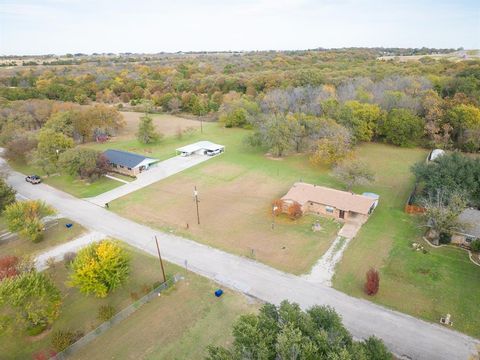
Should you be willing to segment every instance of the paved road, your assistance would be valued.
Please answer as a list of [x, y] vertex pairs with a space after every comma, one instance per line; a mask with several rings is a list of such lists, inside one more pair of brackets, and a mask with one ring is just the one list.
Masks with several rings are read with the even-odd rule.
[[394, 353], [405, 358], [436, 360], [466, 359], [476, 352], [475, 348], [479, 341], [436, 324], [432, 324], [401, 313], [390, 310], [361, 299], [354, 298], [326, 286], [313, 283], [299, 277], [279, 271], [252, 260], [227, 253], [174, 235], [162, 233], [124, 218], [86, 201], [78, 199], [44, 184], [34, 186], [26, 183], [22, 174], [12, 172], [8, 181], [20, 193], [30, 198], [43, 200], [55, 207], [65, 216], [74, 220], [88, 228], [124, 241], [151, 254], [157, 254], [153, 238], [154, 234], [158, 234], [162, 253], [166, 260], [182, 266], [188, 260], [188, 269], [218, 282], [228, 287], [242, 291], [263, 300], [277, 304], [284, 299], [296, 302], [305, 308], [317, 304], [325, 304], [333, 306], [342, 316], [345, 324], [355, 337], [364, 338], [373, 335], [380, 337]]
[[152, 184], [191, 167], [212, 158], [211, 156], [201, 155], [192, 155], [187, 157], [176, 156], [161, 162], [152, 167], [148, 170], [138, 175], [137, 179], [133, 181], [101, 194], [95, 197], [85, 199], [102, 207], [107, 203]]

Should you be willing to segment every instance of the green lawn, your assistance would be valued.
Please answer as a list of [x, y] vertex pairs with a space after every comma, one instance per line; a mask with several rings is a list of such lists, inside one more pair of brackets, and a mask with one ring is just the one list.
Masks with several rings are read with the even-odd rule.
[[[249, 305], [243, 296], [229, 291], [219, 300], [212, 295], [216, 285], [206, 279], [189, 273], [187, 279], [148, 304], [124, 322], [111, 329], [86, 349], [86, 359], [97, 358], [102, 359], [116, 355], [122, 358], [138, 358], [135, 354], [140, 354], [164, 352], [171, 354], [184, 354], [189, 357], [203, 351], [202, 346], [211, 342], [224, 343], [230, 338], [229, 331], [233, 319], [238, 315], [249, 310], [254, 311], [257, 307]], [[76, 289], [67, 286], [68, 271], [61, 262], [48, 272], [63, 294], [63, 301], [60, 317], [55, 321], [51, 330], [35, 338], [29, 338], [22, 335], [0, 336], [0, 351], [3, 359], [29, 359], [34, 352], [50, 348], [52, 331], [62, 329], [79, 330], [86, 333], [97, 327], [101, 322], [97, 319], [98, 307], [109, 304], [119, 311], [133, 302], [133, 296], [140, 297], [162, 278], [157, 258], [127, 247], [131, 257], [131, 273], [127, 282], [124, 286], [104, 299], [83, 295]], [[174, 265], [166, 263], [167, 276], [185, 272]], [[174, 346], [168, 350], [167, 345], [176, 343], [184, 347], [178, 350]], [[211, 327], [211, 320], [216, 320], [216, 327]]]
[[[44, 233], [43, 239], [37, 243], [34, 243], [27, 239], [20, 237], [16, 237], [9, 240], [0, 242], [0, 256], [11, 255], [19, 256], [34, 255], [47, 249], [72, 240], [83, 234], [86, 230], [80, 225], [68, 219], [63, 218], [56, 220], [57, 225], [47, 224], [47, 229]], [[74, 224], [70, 229], [64, 226], [68, 223], [72, 223]]]
[[109, 358], [126, 359], [200, 359], [204, 357], [206, 348], [209, 344], [224, 345], [229, 345], [232, 339], [231, 332], [231, 326], [238, 316], [245, 313], [254, 312], [258, 309], [259, 304], [238, 293], [227, 290], [220, 299], [212, 295], [218, 286], [205, 278], [190, 273], [187, 279], [178, 283], [173, 290], [147, 304], [130, 317], [105, 333], [73, 356], [72, 359], [99, 360]]
[[[359, 150], [360, 156], [377, 170], [378, 180], [375, 189], [381, 196], [378, 208], [346, 250], [336, 272], [333, 283], [334, 287], [351, 295], [364, 298], [437, 323], [441, 315], [452, 314], [455, 329], [480, 338], [480, 317], [473, 315], [478, 313], [478, 298], [480, 298], [480, 289], [477, 285], [480, 281], [480, 267], [473, 265], [469, 260], [466, 252], [452, 247], [436, 249], [427, 246], [428, 254], [411, 250], [411, 242], [420, 242], [423, 231], [419, 217], [405, 214], [403, 208], [414, 181], [409, 168], [414, 162], [424, 160], [426, 152], [418, 149], [402, 149], [384, 146], [377, 149], [372, 145], [363, 145]], [[375, 297], [364, 296], [363, 287], [366, 272], [371, 266], [380, 269], [380, 291]]]
[[9, 162], [10, 166], [15, 170], [20, 172], [26, 175], [31, 174], [35, 174], [41, 176], [44, 183], [45, 183], [80, 198], [93, 197], [122, 185], [124, 183], [104, 177], [103, 177], [94, 182], [90, 183], [73, 176], [65, 174], [56, 174], [47, 177], [45, 173], [40, 169], [34, 166], [22, 163], [14, 162]]

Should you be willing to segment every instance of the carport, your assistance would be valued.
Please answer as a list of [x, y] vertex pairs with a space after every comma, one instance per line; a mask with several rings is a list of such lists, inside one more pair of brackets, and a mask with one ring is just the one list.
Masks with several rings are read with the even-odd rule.
[[184, 156], [189, 156], [195, 154], [204, 155], [208, 152], [218, 152], [220, 153], [225, 151], [225, 146], [221, 145], [208, 141], [200, 141], [195, 143], [184, 146], [176, 149], [177, 154]]

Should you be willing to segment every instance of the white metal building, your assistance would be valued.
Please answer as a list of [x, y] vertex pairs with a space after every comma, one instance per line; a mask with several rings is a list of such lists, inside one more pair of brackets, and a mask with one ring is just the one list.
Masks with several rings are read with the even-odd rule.
[[216, 155], [225, 151], [225, 146], [221, 145], [208, 141], [200, 141], [195, 143], [184, 146], [176, 149], [176, 152], [182, 156], [189, 156], [194, 154], [205, 155]]
[[438, 158], [444, 155], [445, 155], [445, 151], [441, 149], [433, 149], [429, 154], [428, 158], [427, 156], [427, 161], [433, 161]]

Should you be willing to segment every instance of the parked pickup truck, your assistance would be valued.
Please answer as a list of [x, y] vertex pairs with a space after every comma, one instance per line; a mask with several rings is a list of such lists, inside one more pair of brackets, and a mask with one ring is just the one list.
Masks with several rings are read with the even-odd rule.
[[25, 178], [26, 181], [31, 183], [32, 184], [38, 184], [42, 182], [41, 178], [37, 175], [30, 175]]

